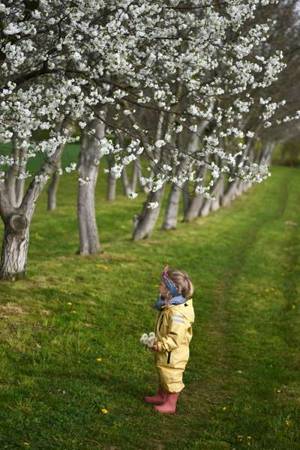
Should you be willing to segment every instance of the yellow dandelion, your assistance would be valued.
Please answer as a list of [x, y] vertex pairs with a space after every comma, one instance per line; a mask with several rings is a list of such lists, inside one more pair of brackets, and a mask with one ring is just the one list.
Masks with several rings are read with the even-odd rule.
[[96, 358], [97, 363], [98, 362], [102, 362], [102, 358], [101, 357], [97, 357], [99, 358]]
[[109, 269], [109, 267], [103, 264], [96, 264], [96, 267], [101, 269], [105, 271], [108, 271]]
[[107, 414], [108, 412], [109, 411], [105, 408], [102, 408], [101, 411], [102, 414]]

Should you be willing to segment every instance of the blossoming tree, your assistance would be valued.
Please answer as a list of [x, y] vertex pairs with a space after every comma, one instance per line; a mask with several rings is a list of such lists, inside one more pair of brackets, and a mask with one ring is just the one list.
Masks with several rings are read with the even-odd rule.
[[[231, 2], [208, 0], [177, 1], [114, 0], [108, 4], [94, 0], [64, 1], [19, 1], [0, 3], [3, 25], [0, 56], [3, 69], [0, 79], [0, 137], [2, 142], [13, 143], [12, 153], [1, 155], [0, 212], [5, 228], [0, 271], [1, 278], [13, 278], [25, 273], [30, 224], [36, 201], [49, 176], [55, 171], [64, 145], [70, 138], [68, 122], [77, 122], [82, 131], [79, 171], [78, 213], [80, 236], [80, 253], [87, 254], [99, 251], [100, 246], [95, 217], [94, 193], [100, 160], [104, 154], [113, 156], [114, 164], [111, 170], [116, 177], [120, 176], [124, 167], [142, 156], [148, 163], [148, 175], [141, 179], [149, 194], [135, 227], [134, 238], [139, 239], [150, 235], [156, 220], [165, 184], [171, 182], [180, 188], [190, 182], [194, 183], [196, 194], [209, 196], [222, 176], [239, 177], [247, 181], [260, 181], [269, 174], [266, 165], [254, 163], [248, 158], [249, 144], [254, 132], [247, 124], [248, 111], [263, 101], [256, 91], [268, 88], [277, 78], [283, 67], [282, 54], [272, 47], [268, 55], [263, 55], [261, 49], [273, 28], [267, 17], [262, 21], [259, 14], [269, 5], [278, 5], [278, 0], [235, 0]], [[28, 160], [41, 151], [46, 158], [38, 173], [30, 175], [26, 169]], [[265, 126], [281, 103], [268, 101], [258, 117]], [[32, 178], [24, 194], [17, 183], [27, 177]], [[35, 135], [42, 130], [47, 130], [47, 137], [40, 141]]]

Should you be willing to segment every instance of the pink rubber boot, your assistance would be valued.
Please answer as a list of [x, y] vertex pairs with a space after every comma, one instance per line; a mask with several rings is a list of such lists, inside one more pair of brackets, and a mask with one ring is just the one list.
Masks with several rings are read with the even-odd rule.
[[147, 403], [155, 404], [159, 405], [163, 403], [164, 403], [165, 400], [167, 395], [161, 388], [159, 388], [156, 395], [152, 396], [148, 396], [144, 397], [144, 401]]
[[167, 393], [165, 402], [163, 404], [156, 406], [154, 406], [155, 410], [161, 413], [165, 413], [172, 414], [176, 412], [176, 406], [179, 395], [179, 393]]

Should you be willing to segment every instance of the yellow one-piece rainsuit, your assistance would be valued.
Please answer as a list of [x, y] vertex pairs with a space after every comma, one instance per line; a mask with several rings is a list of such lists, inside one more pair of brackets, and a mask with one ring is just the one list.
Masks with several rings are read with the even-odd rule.
[[195, 318], [192, 298], [183, 303], [178, 305], [164, 305], [159, 313], [155, 327], [155, 331], [157, 342], [158, 352], [155, 352], [155, 362], [158, 372], [160, 384], [163, 390], [172, 393], [178, 393], [184, 388], [183, 377], [183, 373], [189, 358], [189, 344], [192, 338], [192, 324]]

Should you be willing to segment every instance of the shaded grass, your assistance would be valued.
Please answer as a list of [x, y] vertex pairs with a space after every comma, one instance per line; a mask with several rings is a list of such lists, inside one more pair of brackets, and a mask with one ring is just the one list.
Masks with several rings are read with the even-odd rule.
[[[12, 449], [24, 448], [65, 450], [86, 449], [193, 449], [208, 450], [253, 448], [259, 450], [300, 449], [299, 420], [300, 416], [299, 347], [299, 262], [300, 230], [299, 173], [296, 169], [276, 168], [268, 182], [254, 187], [231, 206], [189, 225], [179, 223], [177, 231], [163, 232], [157, 230], [149, 240], [137, 243], [130, 242], [132, 217], [140, 209], [143, 198], [133, 202], [120, 196], [112, 205], [104, 201], [105, 185], [100, 182], [97, 188], [97, 212], [103, 251], [99, 256], [81, 257], [75, 254], [78, 244], [76, 217], [76, 179], [70, 175], [61, 180], [57, 211], [45, 212], [46, 196], [41, 195], [32, 226], [28, 278], [13, 284], [7, 282], [1, 283], [0, 336], [1, 341], [0, 384], [1, 388], [0, 437], [1, 448]], [[180, 399], [176, 416], [159, 416], [141, 401], [144, 394], [155, 389], [156, 379], [152, 354], [140, 347], [138, 341], [141, 334], [153, 328], [155, 313], [151, 306], [157, 294], [158, 278], [161, 268], [166, 263], [187, 269], [197, 287], [194, 299], [196, 315], [190, 361], [185, 374], [186, 387]], [[101, 413], [101, 408], [107, 408], [108, 414]]]

